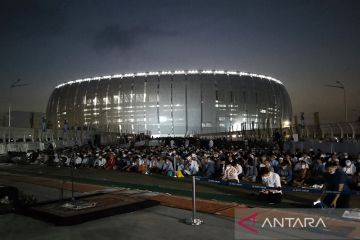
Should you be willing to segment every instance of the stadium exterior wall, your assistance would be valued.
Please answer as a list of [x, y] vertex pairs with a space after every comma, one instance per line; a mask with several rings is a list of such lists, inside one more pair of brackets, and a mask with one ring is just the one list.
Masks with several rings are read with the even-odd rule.
[[47, 109], [47, 118], [54, 129], [63, 129], [65, 124], [68, 128], [81, 127], [91, 127], [119, 133], [145, 133], [154, 136], [188, 136], [194, 134], [272, 128], [279, 128], [283, 124], [287, 125], [291, 121], [292, 111], [291, 100], [285, 87], [279, 80], [267, 76], [241, 72], [229, 71], [193, 70], [189, 71], [176, 71], [137, 73], [80, 79], [61, 84], [56, 87], [49, 98]]

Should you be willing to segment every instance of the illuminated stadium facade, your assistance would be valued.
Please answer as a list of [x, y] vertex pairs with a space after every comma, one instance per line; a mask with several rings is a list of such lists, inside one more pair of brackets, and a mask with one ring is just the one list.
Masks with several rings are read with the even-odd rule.
[[170, 71], [135, 73], [81, 79], [61, 84], [56, 87], [50, 97], [47, 108], [47, 117], [54, 128], [61, 129], [66, 121], [70, 128], [74, 126], [92, 127], [118, 133], [145, 133], [154, 136], [186, 136], [196, 134], [274, 128], [279, 128], [283, 123], [288, 124], [292, 114], [291, 101], [284, 85], [277, 79], [262, 75], [233, 71], [199, 70], [191, 70], [189, 71]]

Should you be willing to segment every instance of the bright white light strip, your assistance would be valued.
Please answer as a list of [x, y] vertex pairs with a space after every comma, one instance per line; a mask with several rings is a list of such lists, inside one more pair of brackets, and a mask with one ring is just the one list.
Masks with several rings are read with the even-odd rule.
[[187, 70], [189, 71], [181, 70], [178, 70], [174, 71], [163, 71], [159, 72], [157, 71], [149, 72], [131, 73], [121, 74], [109, 75], [100, 77], [96, 77], [80, 79], [75, 80], [60, 84], [55, 87], [58, 88], [62, 87], [66, 85], [70, 85], [75, 83], [79, 83], [87, 81], [118, 78], [130, 77], [141, 76], [151, 76], [170, 75], [193, 74], [209, 74], [232, 75], [236, 75], [243, 76], [256, 77], [273, 81], [279, 84], [283, 85], [283, 83], [279, 80], [275, 78], [269, 76], [258, 74], [243, 72], [234, 71], [218, 70]]

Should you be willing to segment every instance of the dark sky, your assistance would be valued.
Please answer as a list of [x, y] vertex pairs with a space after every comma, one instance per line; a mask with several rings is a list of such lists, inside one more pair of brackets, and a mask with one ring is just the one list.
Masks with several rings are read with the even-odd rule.
[[[343, 121], [343, 104], [342, 91], [338, 89], [325, 88], [324, 84], [332, 83], [339, 80], [344, 82], [348, 93], [349, 111], [349, 120], [355, 119], [360, 113], [360, 1], [336, 1], [326, 0], [322, 1], [288, 0], [281, 1], [269, 0], [216, 0], [192, 1], [158, 0], [130, 1], [110, 0], [46, 0], [40, 1], [22, 0], [0, 0], [0, 45], [1, 111], [5, 110], [10, 99], [16, 110], [44, 111], [51, 91], [57, 84], [79, 78], [128, 72], [187, 69], [218, 69], [239, 70], [270, 75], [282, 81], [290, 93], [295, 114], [304, 111], [308, 120], [312, 119], [312, 112], [319, 111], [322, 122]], [[9, 91], [10, 83], [19, 78], [31, 85]]]

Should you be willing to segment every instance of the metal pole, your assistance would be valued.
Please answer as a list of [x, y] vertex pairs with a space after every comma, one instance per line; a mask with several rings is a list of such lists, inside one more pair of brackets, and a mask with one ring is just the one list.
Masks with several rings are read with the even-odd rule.
[[8, 121], [9, 119], [8, 124], [8, 134], [9, 132], [8, 136], [9, 134], [8, 138], [8, 141], [10, 144], [11, 140], [11, 136], [10, 138], [11, 130], [11, 104], [9, 104], [9, 116]]
[[197, 226], [202, 224], [204, 222], [198, 218], [196, 218], [196, 181], [195, 176], [192, 176], [192, 218], [188, 219], [185, 220], [185, 223], [189, 225]]
[[176, 172], [177, 172], [176, 159], [176, 155], [174, 155], [173, 161], [174, 167], [173, 165], [174, 173], [174, 177], [176, 178], [177, 177]]
[[71, 166], [71, 172], [72, 186], [72, 201], [76, 200], [74, 198], [74, 181], [73, 170], [73, 166]]
[[193, 222], [196, 218], [196, 188], [195, 184], [196, 184], [195, 176], [192, 176], [192, 192], [193, 192], [192, 196], [192, 200], [193, 216]]
[[347, 103], [346, 92], [345, 87], [343, 87], [344, 95], [344, 101], [345, 115], [345, 121], [348, 122], [348, 118]]
[[75, 159], [75, 157], [72, 153], [72, 158], [70, 164], [72, 164], [71, 169], [71, 173], [72, 189], [72, 194], [71, 192], [72, 196], [72, 202], [75, 202], [74, 193], [74, 171], [75, 163], [74, 165], [75, 161], [74, 163]]

